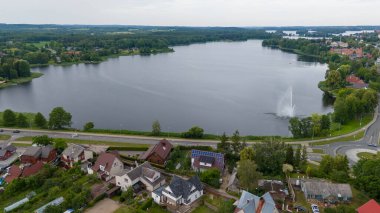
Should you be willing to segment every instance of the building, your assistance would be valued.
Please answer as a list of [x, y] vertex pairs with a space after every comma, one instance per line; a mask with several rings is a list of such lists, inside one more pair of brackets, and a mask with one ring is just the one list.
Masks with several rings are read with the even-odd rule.
[[[265, 192], [269, 192], [274, 201], [279, 201], [277, 200], [285, 201], [285, 198], [289, 195], [288, 191], [285, 187], [285, 185], [282, 181], [274, 180], [259, 180], [258, 183], [258, 187], [264, 191]], [[275, 203], [279, 205], [280, 207], [280, 203]]]
[[225, 154], [208, 151], [196, 150], [192, 150], [191, 153], [191, 162], [192, 168], [196, 171], [204, 171], [204, 170], [212, 168], [216, 168], [223, 172], [225, 164], [224, 159], [224, 155]]
[[134, 186], [136, 184], [143, 184], [146, 189], [150, 192], [151, 192], [164, 185], [165, 183], [165, 179], [161, 174], [161, 173], [155, 170], [148, 162], [144, 162], [144, 163], [129, 171], [125, 170], [124, 170], [120, 173], [115, 175], [115, 177], [116, 185], [121, 187], [121, 190], [125, 191], [126, 190], [130, 187]]
[[20, 167], [16, 165], [12, 165], [9, 169], [8, 174], [5, 178], [4, 180], [8, 183], [12, 182], [15, 179], [21, 176], [22, 172], [23, 171], [19, 168]]
[[348, 48], [349, 44], [348, 46], [348, 43], [339, 41], [337, 42], [331, 42], [330, 46], [334, 48], [338, 47], [347, 48]]
[[16, 147], [12, 145], [3, 144], [1, 145], [0, 146], [0, 161], [5, 160], [6, 160], [13, 155], [16, 151]]
[[48, 145], [43, 147], [35, 146], [28, 147], [25, 152], [21, 155], [20, 160], [23, 164], [34, 164], [41, 160], [42, 161], [47, 163], [52, 161], [56, 158], [57, 154], [56, 150], [50, 145]]
[[173, 147], [171, 143], [168, 140], [164, 139], [163, 139], [153, 146], [150, 147], [144, 154], [140, 156], [140, 159], [144, 160], [157, 164], [165, 164], [165, 163], [168, 158], [171, 151]]
[[20, 160], [23, 164], [35, 164], [40, 158], [42, 151], [41, 147], [33, 146], [31, 146], [27, 148], [25, 152], [21, 155]]
[[9, 170], [8, 174], [5, 178], [4, 180], [8, 183], [12, 182], [13, 180], [18, 178], [21, 177], [28, 177], [37, 174], [43, 167], [43, 162], [39, 161], [36, 162], [36, 163], [29, 166], [24, 167], [20, 168], [20, 167], [16, 165], [12, 165]]
[[160, 204], [164, 204], [174, 206], [187, 205], [191, 205], [195, 201], [200, 198], [203, 194], [203, 186], [198, 176], [194, 176], [187, 180], [181, 178], [177, 176], [173, 176], [172, 180], [168, 186], [159, 188], [152, 192], [152, 197], [156, 203]]
[[369, 213], [380, 212], [380, 205], [373, 199], [372, 199], [366, 203], [365, 204], [361, 206], [357, 209], [355, 210], [359, 213]]
[[352, 193], [351, 188], [349, 184], [341, 184], [331, 183], [324, 181], [308, 179], [301, 181], [301, 189], [304, 193], [305, 198], [308, 199], [314, 199], [327, 203], [332, 203], [332, 204], [340, 202], [350, 202], [352, 199]]
[[367, 84], [362, 80], [358, 77], [353, 74], [350, 75], [346, 77], [346, 82], [350, 84], [351, 85], [350, 87], [361, 89], [362, 88], [368, 88], [368, 84]]
[[28, 177], [36, 174], [42, 169], [44, 165], [43, 162], [39, 161], [38, 162], [34, 164], [27, 167], [24, 167], [21, 175], [23, 177]]
[[235, 213], [279, 213], [279, 212], [273, 199], [269, 193], [269, 192], [265, 193], [262, 197], [259, 197], [250, 193], [246, 191], [243, 191], [241, 196], [239, 200], [234, 203], [234, 205], [236, 205]]
[[90, 170], [89, 168], [89, 174], [92, 174], [96, 172], [99, 178], [103, 180], [108, 181], [116, 175], [121, 173], [124, 169], [124, 165], [122, 161], [119, 158], [117, 154], [103, 152], [105, 153], [101, 153], [97, 159], [97, 160], [94, 165]]
[[363, 50], [362, 48], [331, 48], [330, 51], [332, 53], [334, 53], [342, 55], [347, 56], [351, 59], [362, 58], [364, 57]]
[[79, 162], [80, 163], [88, 160], [93, 158], [93, 152], [89, 150], [88, 150], [82, 146], [75, 144], [70, 144], [62, 153], [61, 161], [68, 167], [70, 168], [73, 167], [74, 164]]

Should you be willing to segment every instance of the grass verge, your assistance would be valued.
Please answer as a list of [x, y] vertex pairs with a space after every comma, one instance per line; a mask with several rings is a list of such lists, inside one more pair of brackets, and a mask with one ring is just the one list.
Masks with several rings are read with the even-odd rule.
[[354, 135], [340, 138], [339, 139], [325, 140], [327, 141], [311, 142], [310, 145], [313, 146], [318, 146], [325, 145], [337, 142], [342, 142], [355, 141], [360, 139], [364, 137], [364, 135], [365, 131], [363, 130]]

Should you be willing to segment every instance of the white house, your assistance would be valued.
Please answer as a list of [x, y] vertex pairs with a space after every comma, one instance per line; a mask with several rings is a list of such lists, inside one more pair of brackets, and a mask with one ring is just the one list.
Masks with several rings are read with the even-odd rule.
[[173, 176], [171, 183], [167, 186], [163, 188], [160, 188], [152, 192], [152, 197], [156, 203], [161, 204], [163, 203], [174, 206], [185, 205], [189, 205], [198, 199], [203, 195], [203, 186], [198, 176], [194, 176], [188, 180], [183, 179], [177, 176]]
[[93, 152], [89, 150], [88, 150], [82, 146], [75, 144], [71, 144], [62, 152], [62, 156], [61, 159], [64, 164], [69, 167], [72, 167], [74, 163], [83, 162], [93, 158]]
[[107, 181], [114, 177], [115, 175], [120, 173], [124, 170], [124, 166], [123, 162], [119, 159], [118, 155], [113, 153], [101, 153], [94, 165], [91, 169], [90, 168], [88, 174], [94, 174], [92, 173], [97, 172], [99, 178], [103, 179], [103, 180]]
[[143, 183], [148, 191], [153, 191], [162, 186], [165, 184], [165, 179], [161, 174], [161, 173], [153, 169], [153, 168], [148, 162], [144, 162], [144, 163], [129, 171], [125, 170], [124, 170], [117, 174], [115, 176], [116, 185], [121, 187], [121, 190], [126, 190], [130, 187], [139, 182]]

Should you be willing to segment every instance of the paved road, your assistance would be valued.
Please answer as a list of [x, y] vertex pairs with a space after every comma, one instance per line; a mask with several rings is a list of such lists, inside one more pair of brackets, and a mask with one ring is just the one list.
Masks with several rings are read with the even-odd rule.
[[[366, 151], [367, 152], [373, 152], [380, 151], [379, 143], [380, 135], [380, 118], [379, 114], [380, 112], [380, 108], [377, 108], [378, 112], [377, 111], [376, 119], [366, 130], [365, 134], [363, 138], [357, 141], [342, 142], [338, 142], [326, 145], [320, 146], [315, 146], [312, 148], [323, 149], [326, 154], [333, 156], [340, 155], [347, 155], [351, 165], [355, 164], [358, 160], [357, 153]], [[320, 156], [312, 155], [309, 159], [316, 161], [320, 160]], [[369, 144], [374, 144], [378, 147], [369, 146]]]

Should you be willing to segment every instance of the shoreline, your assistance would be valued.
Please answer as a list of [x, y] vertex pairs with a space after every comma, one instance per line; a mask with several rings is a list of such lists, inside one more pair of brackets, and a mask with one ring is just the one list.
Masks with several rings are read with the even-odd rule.
[[0, 84], [0, 90], [11, 86], [16, 86], [22, 84], [28, 83], [32, 81], [33, 79], [38, 78], [44, 75], [40, 72], [31, 72], [31, 76], [29, 77], [20, 78], [11, 80], [7, 82], [3, 83]]

